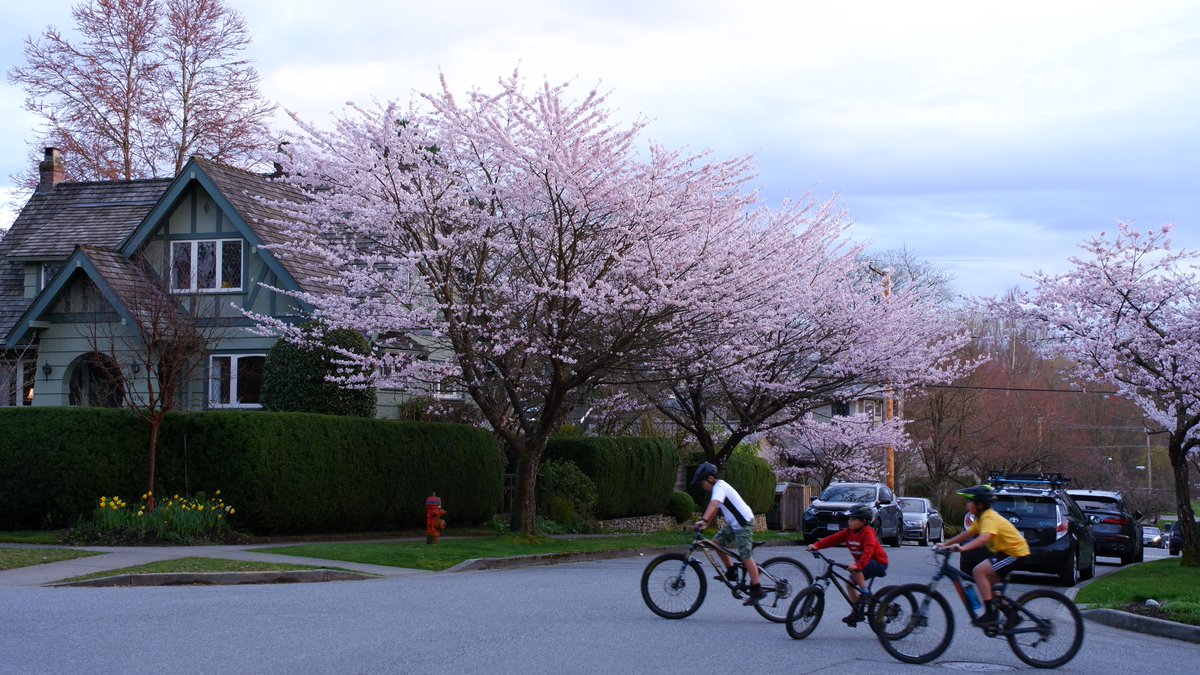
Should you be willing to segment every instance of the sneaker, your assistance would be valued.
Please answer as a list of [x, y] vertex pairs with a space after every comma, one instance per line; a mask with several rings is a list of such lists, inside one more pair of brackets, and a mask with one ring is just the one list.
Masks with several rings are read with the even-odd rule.
[[749, 606], [758, 604], [763, 599], [767, 597], [767, 593], [760, 588], [751, 588], [748, 594], [748, 598], [743, 603], [744, 606]]
[[997, 612], [992, 610], [972, 620], [972, 625], [979, 627], [989, 627], [998, 625], [999, 619]]
[[725, 579], [731, 582], [736, 582], [738, 579], [738, 568], [732, 567], [726, 570], [724, 574]]
[[865, 618], [857, 611], [853, 611], [852, 613], [840, 619], [850, 627], [854, 627]]

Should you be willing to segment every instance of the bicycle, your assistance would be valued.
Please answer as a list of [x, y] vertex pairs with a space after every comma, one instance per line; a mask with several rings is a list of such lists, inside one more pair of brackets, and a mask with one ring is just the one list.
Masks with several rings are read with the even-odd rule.
[[[701, 563], [705, 558], [715, 573], [715, 578], [728, 588], [736, 600], [748, 597], [750, 585], [748, 572], [739, 555], [697, 532], [686, 553], [665, 553], [648, 562], [641, 579], [641, 590], [644, 601], [652, 612], [665, 619], [683, 619], [696, 612], [704, 601], [707, 591], [707, 576]], [[812, 575], [803, 565], [793, 559], [780, 556], [758, 563], [762, 591], [766, 594], [754, 607], [764, 618], [777, 623], [784, 622], [789, 601], [796, 590], [808, 586], [812, 581]], [[718, 556], [721, 551], [734, 560], [735, 580], [730, 580]], [[765, 543], [755, 541], [753, 548]], [[696, 555], [698, 551], [703, 552], [703, 557]]]
[[[899, 608], [900, 614], [876, 633], [885, 650], [900, 661], [917, 664], [929, 662], [944, 653], [953, 637], [954, 620], [949, 603], [936, 587], [942, 579], [949, 578], [972, 620], [980, 615], [967, 593], [974, 595], [973, 577], [950, 564], [950, 551], [934, 550], [936, 571], [929, 585], [909, 584], [895, 587], [879, 601]], [[1083, 641], [1083, 623], [1081, 615], [1073, 602], [1059, 592], [1048, 589], [1034, 589], [1013, 600], [1003, 594], [1007, 584], [1001, 583], [994, 587], [994, 603], [1001, 622], [981, 628], [988, 637], [1005, 637], [1015, 655], [1028, 665], [1039, 668], [1054, 668], [1064, 665], [1076, 655]]]
[[[892, 587], [886, 587], [876, 594], [871, 591], [875, 578], [868, 579], [865, 587], [857, 586], [849, 576], [849, 566], [835, 561], [817, 551], [811, 551], [812, 555], [825, 563], [825, 569], [808, 588], [800, 590], [796, 595], [787, 613], [786, 625], [789, 636], [797, 640], [807, 638], [821, 622], [825, 606], [825, 595], [827, 587], [832, 584], [852, 608], [860, 615], [865, 617], [873, 631], [877, 631], [902, 611], [898, 608], [891, 608], [878, 602]], [[859, 593], [858, 599], [852, 603], [844, 586], [853, 586]], [[847, 571], [846, 576], [837, 572], [837, 567]], [[836, 584], [833, 580], [840, 580], [843, 584]], [[850, 623], [851, 628], [857, 623]]]

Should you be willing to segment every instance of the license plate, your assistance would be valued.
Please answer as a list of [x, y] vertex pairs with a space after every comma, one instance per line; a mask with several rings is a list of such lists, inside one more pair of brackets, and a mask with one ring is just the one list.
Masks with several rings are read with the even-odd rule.
[[827, 527], [828, 530], [832, 532], [832, 531], [836, 531], [840, 529], [840, 525], [836, 524], [829, 524]]

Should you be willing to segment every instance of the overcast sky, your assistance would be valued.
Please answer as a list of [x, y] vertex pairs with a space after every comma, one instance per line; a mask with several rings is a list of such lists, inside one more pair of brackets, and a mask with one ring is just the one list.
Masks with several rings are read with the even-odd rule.
[[[323, 126], [346, 101], [401, 100], [437, 87], [440, 70], [455, 89], [487, 88], [518, 65], [530, 82], [574, 80], [582, 93], [598, 84], [625, 118], [650, 120], [645, 137], [668, 145], [710, 149], [719, 157], [752, 153], [762, 173], [758, 181], [772, 204], [788, 196], [837, 194], [855, 221], [853, 236], [878, 250], [904, 247], [953, 273], [959, 293], [989, 296], [1025, 282], [1022, 273], [1063, 270], [1081, 240], [1130, 219], [1143, 230], [1174, 222], [1176, 246], [1200, 249], [1200, 2], [807, 2], [511, 0], [507, 2], [375, 0], [234, 0], [255, 39], [248, 53], [263, 78], [265, 96]], [[71, 32], [70, 1], [35, 2], [8, 2], [0, 12], [0, 62], [6, 71], [23, 60], [22, 41], [52, 25]], [[23, 92], [4, 81], [0, 86], [0, 186], [23, 167], [37, 120], [22, 110]]]

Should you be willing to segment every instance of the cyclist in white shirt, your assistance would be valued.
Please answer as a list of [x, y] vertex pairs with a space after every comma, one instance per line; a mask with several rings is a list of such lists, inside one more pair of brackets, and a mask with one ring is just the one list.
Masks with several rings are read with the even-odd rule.
[[[759, 569], [752, 556], [752, 537], [754, 530], [754, 513], [735, 489], [726, 482], [717, 478], [717, 469], [713, 464], [705, 462], [697, 468], [691, 481], [693, 485], [700, 485], [712, 494], [700, 520], [695, 525], [696, 532], [705, 529], [714, 517], [719, 508], [726, 523], [713, 538], [719, 545], [736, 550], [746, 567], [750, 582], [750, 593], [745, 605], [757, 604], [766, 594], [761, 589]], [[726, 579], [736, 579], [736, 571], [733, 567], [733, 562], [727, 554], [719, 553], [726, 568]]]

